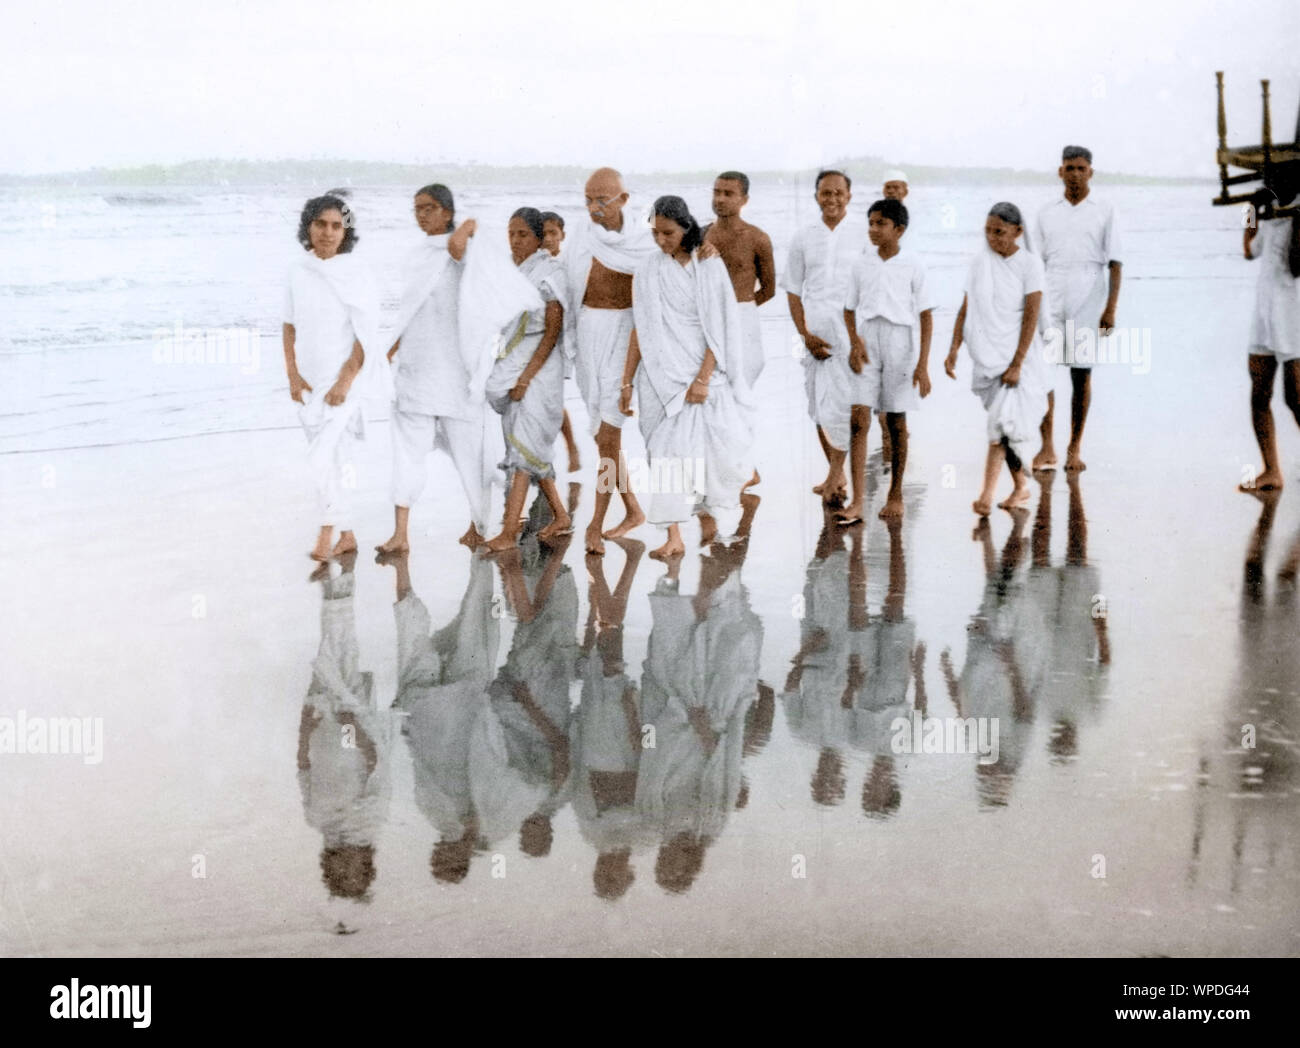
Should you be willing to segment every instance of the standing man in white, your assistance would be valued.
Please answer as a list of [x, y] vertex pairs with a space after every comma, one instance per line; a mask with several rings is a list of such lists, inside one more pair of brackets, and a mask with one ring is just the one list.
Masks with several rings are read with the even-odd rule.
[[848, 490], [843, 467], [850, 441], [850, 420], [855, 411], [862, 426], [870, 425], [870, 409], [853, 401], [860, 382], [848, 365], [849, 346], [843, 318], [843, 307], [854, 262], [863, 253], [867, 240], [864, 223], [847, 221], [852, 181], [841, 171], [825, 170], [816, 175], [815, 198], [821, 211], [820, 220], [797, 231], [791, 245], [781, 285], [787, 292], [792, 321], [808, 352], [803, 359], [809, 408], [828, 466], [827, 479], [813, 489], [828, 504], [842, 500]]
[[[1040, 210], [1029, 249], [1038, 252], [1045, 266], [1047, 289], [1047, 324], [1063, 348], [1059, 363], [1070, 368], [1072, 393], [1071, 408], [1071, 435], [1064, 469], [1076, 473], [1087, 468], [1080, 456], [1081, 441], [1091, 399], [1091, 367], [1099, 337], [1107, 335], [1114, 326], [1121, 281], [1120, 243], [1114, 206], [1090, 195], [1089, 183], [1093, 174], [1091, 151], [1081, 146], [1066, 145], [1058, 173], [1064, 184], [1064, 196]], [[1041, 425], [1042, 447], [1031, 463], [1034, 470], [1055, 468], [1057, 461], [1053, 438], [1054, 392], [1049, 391], [1047, 412]]]

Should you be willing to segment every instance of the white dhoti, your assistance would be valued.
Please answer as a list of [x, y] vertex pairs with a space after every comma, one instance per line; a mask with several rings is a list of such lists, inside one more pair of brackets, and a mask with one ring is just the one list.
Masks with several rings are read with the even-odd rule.
[[323, 391], [304, 393], [306, 404], [297, 411], [308, 442], [308, 463], [317, 491], [323, 525], [336, 527], [344, 531], [353, 529], [353, 501], [351, 493], [355, 487], [355, 469], [353, 461], [356, 440], [364, 436], [364, 423], [358, 394], [354, 394], [342, 405], [333, 406], [325, 404]]
[[500, 439], [497, 426], [491, 424], [485, 403], [477, 420], [425, 415], [393, 409], [392, 418], [393, 472], [393, 501], [396, 506], [410, 507], [418, 500], [427, 480], [426, 456], [435, 449], [441, 449], [449, 455], [459, 475], [475, 526], [483, 534], [487, 526], [492, 481], [500, 478], [495, 464], [499, 459]]
[[829, 344], [831, 357], [819, 361], [805, 351], [803, 358], [809, 415], [824, 433], [828, 442], [838, 450], [845, 451], [849, 448], [851, 408], [859, 391], [861, 380], [849, 367], [847, 331], [844, 324], [842, 303], [823, 302], [804, 300], [805, 323], [808, 332], [823, 339]]
[[602, 422], [621, 429], [626, 418], [619, 409], [619, 400], [630, 337], [634, 324], [632, 309], [596, 309], [582, 305], [577, 320], [577, 347], [574, 359], [574, 374], [587, 409], [593, 437]]
[[650, 466], [649, 499], [646, 511], [649, 522], [662, 525], [687, 521], [698, 509], [714, 515], [737, 508], [741, 489], [753, 476], [752, 433], [728, 385], [711, 385], [705, 404], [687, 404], [675, 415], [664, 417], [647, 439], [647, 450]]

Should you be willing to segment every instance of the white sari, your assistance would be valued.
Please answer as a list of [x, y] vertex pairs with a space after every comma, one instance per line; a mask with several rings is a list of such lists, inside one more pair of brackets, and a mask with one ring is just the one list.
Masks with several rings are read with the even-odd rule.
[[557, 344], [530, 383], [522, 400], [513, 401], [509, 394], [532, 359], [544, 336], [547, 304], [553, 300], [563, 305], [566, 299], [566, 285], [562, 266], [544, 250], [538, 249], [519, 266], [519, 271], [538, 291], [543, 303], [541, 308], [522, 312], [501, 330], [501, 346], [486, 384], [488, 404], [501, 415], [506, 457], [500, 465], [508, 474], [520, 469], [539, 479], [553, 478], [555, 474], [551, 461], [551, 450], [562, 426], [564, 407], [564, 360], [562, 347]]
[[[741, 488], [753, 476], [752, 433], [748, 420], [751, 398], [744, 367], [745, 344], [739, 309], [724, 263], [716, 257], [683, 265], [660, 251], [636, 271], [633, 287], [635, 329], [641, 355], [636, 381], [641, 428], [649, 455], [652, 481], [668, 472], [682, 476], [691, 468], [695, 490], [660, 492], [652, 489], [648, 515], [650, 522], [663, 524], [687, 520], [698, 501], [709, 509], [737, 507]], [[716, 361], [705, 404], [688, 404], [685, 397], [710, 348]]]

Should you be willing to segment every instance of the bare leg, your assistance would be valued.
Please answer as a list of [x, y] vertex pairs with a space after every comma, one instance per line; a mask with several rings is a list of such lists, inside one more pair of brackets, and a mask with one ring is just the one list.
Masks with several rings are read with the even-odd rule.
[[826, 481], [813, 487], [813, 493], [822, 497], [825, 503], [830, 503], [842, 498], [847, 492], [843, 471], [844, 452], [833, 447], [828, 440], [822, 428], [816, 427], [819, 442], [828, 462], [828, 473]]
[[561, 432], [565, 440], [568, 457], [568, 472], [577, 472], [581, 467], [579, 451], [575, 441], [570, 419], [566, 409], [563, 413]]
[[[645, 516], [629, 484], [619, 484], [619, 492], [625, 508], [625, 517], [621, 523], [608, 531], [600, 531], [603, 537], [613, 539], [621, 538], [645, 522]], [[626, 475], [621, 448], [621, 430], [602, 422], [597, 435], [597, 441], [602, 459], [609, 458], [618, 465], [618, 476], [623, 479]], [[597, 521], [603, 526], [604, 513], [600, 511], [598, 503]], [[608, 504], [608, 492], [606, 498], [606, 508]]]
[[1250, 354], [1248, 362], [1252, 383], [1251, 404], [1252, 422], [1263, 459], [1263, 470], [1250, 482], [1243, 482], [1237, 490], [1251, 494], [1282, 489], [1283, 477], [1279, 466], [1274, 423], [1270, 405], [1274, 381], [1277, 369], [1277, 359], [1270, 355]]
[[988, 445], [984, 480], [984, 484], [979, 497], [972, 505], [974, 511], [980, 518], [986, 518], [991, 513], [996, 486], [1005, 457], [1003, 445], [999, 441]]
[[706, 512], [698, 513], [701, 534], [700, 543], [702, 547], [711, 544], [717, 536], [717, 523], [715, 518], [710, 514]]
[[516, 469], [512, 475], [510, 487], [506, 499], [501, 532], [484, 544], [484, 551], [489, 554], [503, 551], [517, 546], [521, 518], [529, 484], [529, 474], [523, 470]]
[[538, 532], [539, 541], [548, 543], [554, 539], [572, 534], [573, 529], [571, 518], [560, 496], [554, 479], [549, 477], [539, 481], [539, 486], [553, 513], [553, 521]]
[[333, 529], [329, 524], [321, 527], [316, 545], [309, 555], [312, 559], [323, 563], [328, 561], [331, 556], [331, 544]]
[[395, 506], [395, 527], [393, 535], [383, 543], [375, 548], [382, 554], [409, 552], [408, 526], [410, 509], [404, 506]]
[[1065, 468], [1066, 472], [1080, 472], [1087, 468], [1079, 456], [1082, 438], [1091, 399], [1091, 368], [1071, 368], [1072, 397], [1071, 402], [1071, 439], [1068, 447]]
[[680, 526], [676, 523], [670, 523], [668, 527], [668, 538], [664, 545], [651, 551], [648, 555], [652, 558], [665, 561], [683, 556], [685, 548], [680, 532]]
[[888, 426], [886, 412], [879, 411], [875, 413], [879, 421], [882, 441], [882, 456], [883, 468], [887, 471], [892, 468], [891, 435]]
[[1021, 460], [1004, 438], [1003, 443], [1004, 456], [1013, 480], [1014, 485], [1013, 492], [1004, 500], [998, 504], [1001, 509], [1012, 510], [1019, 509], [1025, 507], [1031, 499], [1031, 491], [1029, 485], [1029, 474]]
[[1047, 396], [1048, 408], [1040, 426], [1042, 442], [1041, 449], [1032, 462], [1032, 469], [1036, 471], [1042, 469], [1055, 469], [1057, 462], [1057, 458], [1054, 446], [1053, 424], [1054, 418], [1054, 391], [1049, 391]]
[[885, 416], [891, 436], [891, 481], [886, 503], [880, 512], [879, 517], [884, 520], [901, 520], [903, 513], [902, 484], [906, 465], [909, 438], [905, 413], [889, 413]]
[[851, 422], [849, 456], [852, 491], [852, 500], [837, 516], [837, 522], [853, 523], [861, 520], [864, 512], [867, 447], [872, 418], [870, 406], [854, 404], [851, 408]]
[[736, 533], [738, 540], [748, 537], [751, 531], [754, 518], [758, 508], [762, 500], [760, 496], [748, 491], [741, 495], [742, 512]]

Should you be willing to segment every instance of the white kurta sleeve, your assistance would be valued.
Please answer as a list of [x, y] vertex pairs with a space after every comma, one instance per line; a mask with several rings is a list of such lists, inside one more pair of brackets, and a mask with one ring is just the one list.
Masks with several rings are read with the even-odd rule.
[[1120, 235], [1116, 211], [1113, 206], [1108, 206], [1107, 213], [1103, 234], [1103, 250], [1107, 263], [1120, 261], [1121, 252]]
[[788, 292], [802, 297], [806, 268], [805, 254], [802, 235], [797, 233], [791, 244], [787, 258], [786, 267], [781, 279], [781, 287]]

